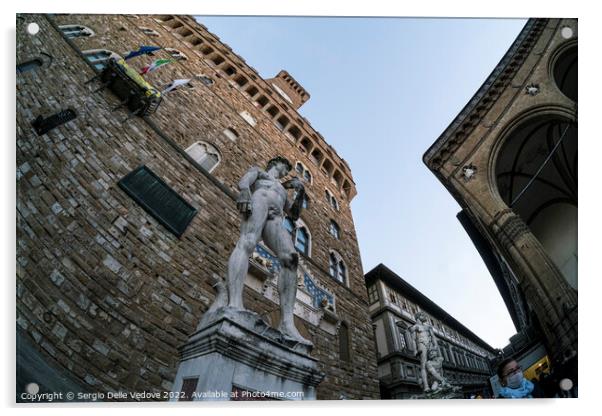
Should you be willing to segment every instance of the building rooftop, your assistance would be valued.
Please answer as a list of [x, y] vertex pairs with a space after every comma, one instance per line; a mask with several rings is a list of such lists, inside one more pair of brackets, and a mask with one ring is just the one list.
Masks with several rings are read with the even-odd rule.
[[394, 272], [381, 263], [374, 268], [365, 275], [365, 281], [368, 286], [378, 280], [382, 280], [393, 288], [399, 290], [404, 296], [420, 305], [422, 309], [436, 317], [474, 342], [478, 345], [493, 353], [496, 350], [479, 337], [421, 292], [403, 279]]

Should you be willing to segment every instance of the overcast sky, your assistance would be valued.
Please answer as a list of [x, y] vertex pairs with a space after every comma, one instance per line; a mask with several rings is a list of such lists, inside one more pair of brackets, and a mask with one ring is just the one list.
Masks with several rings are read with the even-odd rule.
[[422, 156], [477, 90], [505, 53], [527, 20], [518, 19], [330, 18], [270, 17], [212, 17], [199, 16], [198, 20], [243, 58], [265, 78], [273, 77], [282, 69], [287, 70], [312, 96], [299, 110], [350, 165], [358, 193], [351, 204], [365, 273], [382, 262], [494, 347], [504, 347], [515, 330], [501, 297], [479, 255], [456, 218], [460, 207], [422, 162]]

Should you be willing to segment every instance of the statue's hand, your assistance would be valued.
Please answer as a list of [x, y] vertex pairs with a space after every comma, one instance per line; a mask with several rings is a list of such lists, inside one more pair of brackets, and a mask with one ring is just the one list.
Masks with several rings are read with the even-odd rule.
[[246, 217], [250, 216], [252, 213], [251, 197], [251, 193], [249, 189], [242, 189], [237, 199], [237, 210], [241, 213]]
[[297, 177], [293, 177], [291, 180], [291, 184], [294, 189], [299, 190], [304, 190], [304, 185], [302, 181]]
[[290, 188], [297, 190], [297, 191], [304, 190], [304, 185], [302, 181], [297, 177], [295, 176], [288, 180], [283, 183], [283, 186], [287, 189], [292, 189]]

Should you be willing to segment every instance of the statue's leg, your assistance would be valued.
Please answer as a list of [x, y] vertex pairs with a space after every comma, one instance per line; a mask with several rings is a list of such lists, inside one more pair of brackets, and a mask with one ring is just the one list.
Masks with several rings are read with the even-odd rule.
[[240, 237], [229, 259], [228, 266], [227, 284], [228, 294], [228, 306], [237, 309], [244, 309], [242, 298], [244, 283], [248, 270], [248, 262], [261, 236], [262, 230], [267, 217], [267, 205], [260, 203], [253, 203], [252, 209], [252, 213], [247, 219], [242, 221]]
[[290, 235], [282, 224], [282, 217], [277, 216], [272, 219], [268, 219], [263, 234], [263, 240], [270, 249], [277, 255], [282, 267], [281, 268], [278, 280], [278, 289], [280, 297], [280, 309], [281, 313], [280, 322], [278, 328], [282, 333], [303, 343], [312, 343], [301, 336], [294, 324], [294, 306], [296, 297], [297, 281], [298, 254], [295, 249]]
[[423, 385], [423, 390], [426, 391], [430, 391], [430, 387], [428, 383], [427, 371], [426, 368], [427, 354], [427, 350], [426, 346], [422, 343], [419, 343], [418, 346], [420, 353], [420, 359], [421, 377]]
[[434, 378], [440, 382], [442, 384], [443, 384], [445, 383], [445, 379], [440, 375], [438, 371], [434, 370], [431, 374], [432, 374]]
[[427, 368], [428, 374], [429, 374], [437, 381], [443, 384], [445, 380], [441, 375], [436, 367], [431, 363], [427, 363]]

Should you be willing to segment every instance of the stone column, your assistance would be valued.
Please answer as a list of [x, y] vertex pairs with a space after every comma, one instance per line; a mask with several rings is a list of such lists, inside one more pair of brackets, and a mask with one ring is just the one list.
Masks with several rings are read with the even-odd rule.
[[549, 352], [553, 360], [558, 360], [566, 349], [577, 349], [577, 292], [569, 285], [539, 242], [521, 218], [508, 207], [497, 212], [489, 226], [489, 230], [496, 246], [510, 264], [518, 279], [525, 296], [533, 308], [540, 322]]

